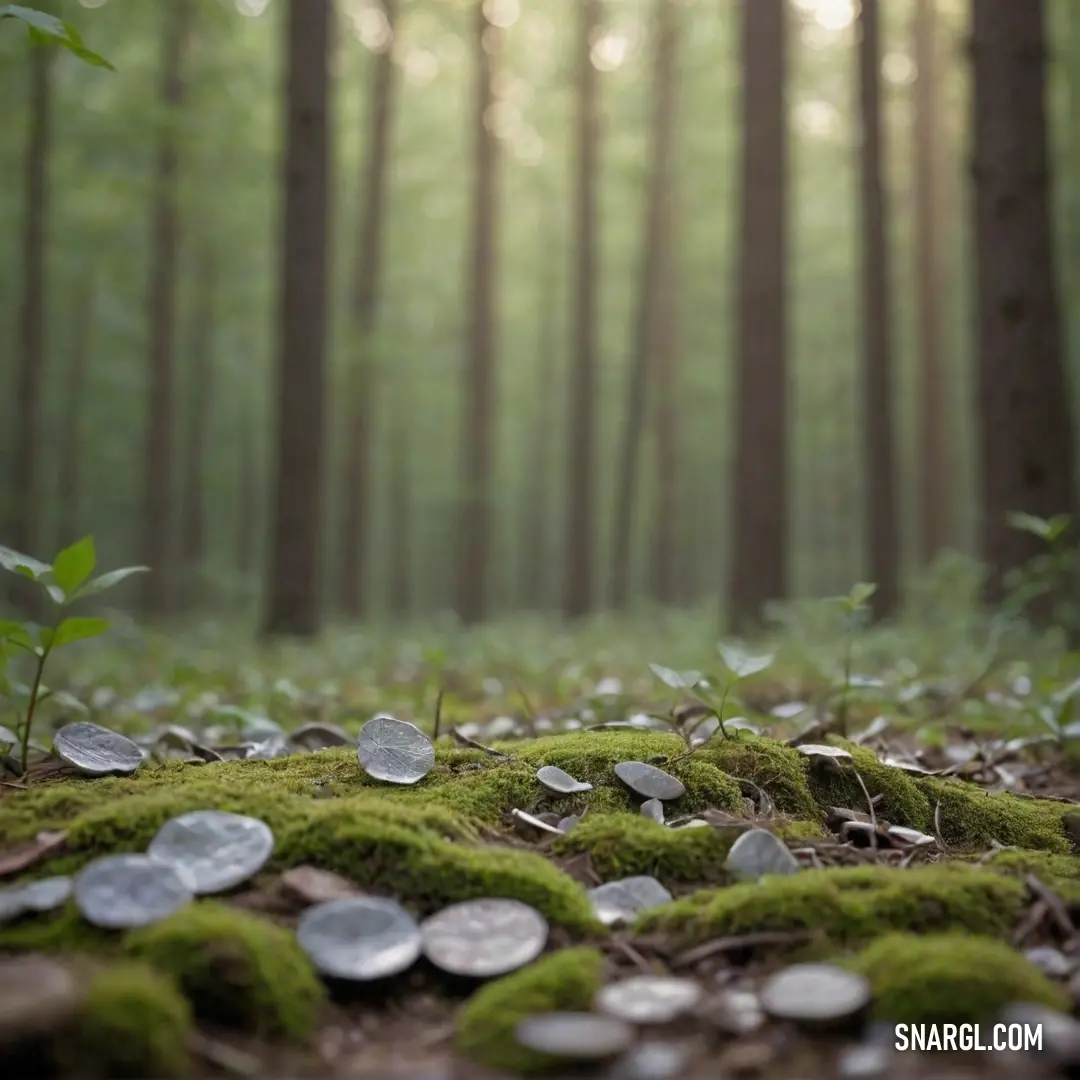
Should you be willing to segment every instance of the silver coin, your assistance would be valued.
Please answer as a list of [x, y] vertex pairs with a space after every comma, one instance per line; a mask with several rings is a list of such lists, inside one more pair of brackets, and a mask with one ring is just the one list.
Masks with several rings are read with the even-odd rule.
[[68, 876], [55, 876], [27, 883], [17, 887], [22, 897], [22, 901], [25, 911], [39, 913], [53, 911], [65, 904], [71, 898], [73, 890], [73, 879]]
[[618, 778], [631, 790], [645, 799], [674, 800], [685, 794], [685, 786], [676, 778], [654, 766], [642, 762], [628, 761], [616, 764], [614, 770]]
[[606, 925], [610, 926], [620, 922], [630, 921], [640, 912], [672, 901], [672, 894], [654, 877], [641, 875], [609, 882], [588, 890], [588, 895], [597, 918]]
[[81, 870], [74, 880], [73, 895], [76, 906], [87, 921], [103, 929], [128, 929], [151, 925], [164, 919], [189, 903], [194, 896], [193, 883], [180, 869], [163, 864], [147, 855], [139, 854], [116, 854], [102, 857], [90, 863]]
[[768, 830], [751, 829], [741, 835], [731, 846], [725, 865], [732, 874], [742, 880], [755, 880], [766, 875], [788, 875], [798, 873], [801, 868], [795, 857], [781, 840]]
[[353, 737], [347, 732], [335, 724], [320, 722], [310, 722], [299, 727], [289, 734], [289, 740], [294, 745], [310, 751], [315, 751], [331, 747], [344, 746], [353, 744]]
[[702, 990], [699, 984], [690, 979], [671, 976], [641, 975], [606, 985], [597, 993], [595, 1007], [606, 1014], [636, 1024], [662, 1024], [669, 1023], [693, 1009], [702, 1000]]
[[663, 803], [658, 799], [653, 798], [647, 800], [640, 805], [640, 813], [655, 822], [662, 825], [665, 821]]
[[54, 751], [61, 760], [85, 775], [100, 776], [117, 773], [132, 774], [144, 761], [144, 752], [134, 741], [116, 732], [92, 723], [80, 721], [68, 724], [57, 731], [54, 738]]
[[421, 924], [424, 954], [430, 962], [447, 973], [478, 978], [487, 978], [508, 973], [528, 964], [539, 956], [547, 943], [549, 928], [545, 917], [532, 907], [513, 899], [485, 898], [454, 904], [431, 916]]
[[551, 792], [564, 795], [578, 793], [582, 793], [592, 790], [593, 784], [576, 780], [562, 769], [552, 765], [546, 765], [537, 770], [536, 776], [540, 783]]
[[759, 995], [763, 1010], [775, 1019], [810, 1025], [819, 1025], [853, 1018], [869, 1005], [872, 995], [871, 987], [867, 979], [860, 975], [829, 964], [806, 963], [793, 965], [769, 977], [762, 987]]
[[369, 775], [376, 779], [399, 784], [414, 784], [424, 777], [435, 765], [435, 749], [430, 739], [414, 725], [385, 715], [379, 715], [365, 723], [359, 734], [358, 757], [360, 764]]
[[824, 744], [808, 744], [800, 744], [797, 748], [800, 753], [811, 758], [824, 758], [836, 761], [852, 761], [852, 754], [844, 749]]
[[605, 1059], [623, 1052], [631, 1045], [635, 1037], [634, 1028], [620, 1019], [589, 1013], [553, 1012], [533, 1016], [521, 1021], [514, 1030], [517, 1043], [528, 1049], [555, 1057], [577, 1061]]
[[269, 827], [259, 819], [223, 811], [207, 810], [186, 813], [170, 820], [162, 827], [149, 844], [146, 854], [162, 863], [179, 868], [193, 881], [195, 894], [212, 894], [230, 890], [258, 873], [269, 859], [274, 847], [274, 836]]
[[313, 906], [302, 915], [297, 926], [297, 940], [317, 969], [325, 976], [353, 981], [369, 981], [396, 975], [408, 969], [422, 954], [422, 936], [420, 928], [409, 912], [394, 901], [379, 898], [359, 896], [334, 900]]

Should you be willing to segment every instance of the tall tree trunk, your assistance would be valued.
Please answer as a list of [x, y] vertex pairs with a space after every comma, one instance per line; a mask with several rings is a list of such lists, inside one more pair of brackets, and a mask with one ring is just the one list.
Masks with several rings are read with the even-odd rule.
[[597, 270], [597, 171], [599, 144], [598, 74], [591, 58], [591, 41], [600, 26], [602, 13], [600, 0], [579, 0], [580, 23], [576, 36], [578, 75], [577, 98], [577, 189], [575, 195], [575, 218], [572, 233], [576, 238], [573, 280], [573, 351], [572, 372], [568, 387], [569, 408], [567, 502], [563, 609], [565, 614], [574, 618], [590, 612], [593, 601], [594, 486], [596, 466]]
[[214, 363], [213, 355], [215, 326], [216, 260], [212, 250], [207, 243], [199, 253], [192, 315], [192, 337], [184, 453], [183, 518], [181, 528], [181, 557], [188, 593], [185, 599], [189, 605], [197, 601], [197, 575], [205, 556], [204, 470], [205, 450], [208, 441], [210, 412], [213, 403]]
[[656, 497], [652, 538], [650, 582], [652, 595], [662, 604], [675, 605], [682, 599], [677, 566], [680, 559], [689, 562], [689, 552], [685, 547], [681, 550], [677, 527], [681, 492], [680, 475], [678, 390], [680, 365], [680, 333], [679, 210], [677, 199], [678, 184], [676, 175], [670, 175], [664, 199], [664, 221], [658, 307], [653, 360], [655, 387], [654, 409]]
[[160, 102], [164, 115], [158, 142], [153, 193], [150, 282], [148, 295], [149, 343], [149, 391], [144, 482], [143, 560], [153, 571], [143, 577], [143, 598], [146, 615], [161, 618], [169, 613], [173, 588], [173, 550], [172, 541], [175, 325], [179, 219], [177, 200], [179, 162], [176, 120], [184, 98], [183, 64], [191, 33], [192, 0], [173, 0], [165, 6], [162, 21]]
[[403, 373], [399, 372], [392, 404], [389, 453], [389, 518], [391, 534], [389, 549], [389, 609], [394, 616], [404, 618], [410, 614], [412, 605], [411, 570], [412, 537], [411, 530], [409, 428], [408, 397]]
[[521, 537], [522, 567], [521, 595], [525, 608], [541, 611], [546, 600], [549, 502], [548, 493], [551, 487], [551, 464], [552, 430], [557, 382], [557, 319], [558, 261], [562, 249], [556, 236], [558, 201], [553, 195], [548, 195], [545, 225], [546, 244], [543, 255], [540, 277], [539, 299], [536, 311], [538, 322], [538, 354], [536, 396], [534, 403], [532, 437], [525, 465], [527, 473], [523, 487], [524, 503], [521, 516], [522, 533]]
[[916, 65], [914, 137], [916, 229], [915, 233], [919, 371], [918, 506], [919, 562], [926, 567], [949, 542], [949, 512], [951, 465], [947, 447], [948, 386], [942, 344], [945, 275], [943, 271], [943, 221], [939, 216], [941, 168], [939, 110], [939, 79], [936, 25], [936, 0], [915, 0], [914, 47]]
[[624, 607], [628, 599], [631, 549], [637, 488], [639, 450], [645, 425], [650, 356], [654, 347], [663, 243], [663, 203], [669, 180], [670, 150], [675, 121], [675, 69], [678, 40], [678, 20], [673, 0], [656, 0], [657, 37], [653, 83], [654, 104], [652, 121], [650, 173], [645, 198], [645, 221], [628, 395], [616, 490], [616, 506], [613, 532], [611, 602], [616, 609]]
[[382, 0], [391, 36], [373, 64], [369, 119], [370, 139], [361, 184], [362, 209], [357, 237], [351, 322], [352, 344], [355, 352], [347, 369], [344, 402], [346, 433], [346, 454], [342, 476], [342, 515], [339, 581], [341, 602], [345, 614], [356, 619], [366, 615], [365, 575], [370, 532], [366, 517], [370, 499], [372, 435], [377, 379], [373, 349], [382, 263], [383, 220], [386, 214], [386, 182], [394, 98], [394, 78], [393, 47], [397, 0]]
[[473, 119], [475, 140], [472, 241], [471, 302], [463, 434], [463, 463], [457, 611], [464, 623], [477, 623], [485, 617], [488, 598], [488, 565], [491, 547], [491, 492], [495, 375], [495, 282], [498, 146], [489, 124], [489, 110], [495, 101], [492, 84], [492, 60], [501, 51], [502, 31], [488, 20], [482, 0], [475, 2], [476, 98]]
[[880, 17], [878, 0], [862, 0], [859, 18], [859, 98], [862, 127], [861, 159], [863, 343], [863, 421], [868, 476], [867, 480], [871, 577], [878, 587], [871, 601], [877, 619], [894, 615], [899, 602], [899, 540], [897, 502], [899, 486], [895, 463], [893, 412], [889, 253], [887, 238], [887, 210], [882, 173], [884, 152], [880, 84]]
[[61, 434], [63, 441], [59, 464], [58, 495], [59, 505], [57, 549], [72, 543], [82, 535], [82, 473], [84, 396], [94, 323], [94, 285], [85, 281], [78, 288], [73, 302], [69, 362], [64, 404], [64, 419]]
[[787, 463], [788, 414], [787, 191], [788, 141], [785, 89], [787, 60], [786, 0], [742, 0], [741, 184], [737, 265], [735, 419], [736, 435], [732, 557], [728, 589], [728, 614], [737, 630], [758, 624], [764, 603], [787, 595], [788, 468]]
[[982, 477], [983, 555], [995, 570], [987, 589], [991, 602], [1003, 596], [1003, 576], [1040, 551], [1040, 541], [1009, 526], [1007, 515], [1017, 510], [1045, 518], [1076, 510], [1074, 434], [1063, 356], [1061, 322], [1053, 260], [1045, 84], [1046, 52], [1044, 0], [976, 0], [973, 6], [972, 45], [974, 80], [974, 191], [979, 417]]
[[[48, 167], [51, 148], [51, 48], [33, 48], [30, 58], [30, 122], [24, 154], [24, 194], [20, 344], [14, 424], [12, 544], [22, 552], [39, 557], [41, 501], [39, 462], [41, 455], [41, 400], [46, 358], [46, 285], [45, 262], [46, 231], [49, 212]], [[17, 604], [31, 614], [37, 610], [37, 592], [16, 581], [11, 594]]]
[[279, 320], [277, 370], [277, 419], [275, 485], [267, 593], [262, 629], [264, 635], [316, 636], [320, 628], [320, 542], [324, 496], [326, 344], [327, 338], [328, 227], [330, 192], [329, 62], [333, 0], [289, 0], [286, 10], [285, 152], [281, 179], [284, 198], [279, 275]]
[[238, 488], [236, 501], [235, 566], [242, 577], [253, 577], [257, 569], [259, 553], [261, 490], [261, 476], [256, 425], [252, 416], [246, 415], [239, 432]]

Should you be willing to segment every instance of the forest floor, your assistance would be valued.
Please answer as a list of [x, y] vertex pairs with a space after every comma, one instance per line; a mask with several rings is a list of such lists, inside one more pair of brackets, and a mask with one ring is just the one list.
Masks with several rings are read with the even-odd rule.
[[[122, 626], [54, 673], [33, 736], [39, 746], [27, 775], [0, 774], [0, 1072], [32, 1067], [66, 1076], [382, 1077], [415, 1080], [543, 1075], [641, 1080], [687, 1077], [903, 1077], [1037, 1075], [1080, 1065], [1080, 801], [1080, 763], [1071, 748], [1077, 658], [1048, 640], [994, 636], [980, 620], [851, 635], [812, 611], [774, 640], [718, 652], [706, 620], [671, 613], [568, 630], [522, 621], [470, 631], [332, 632], [320, 645], [256, 647], [216, 624], [159, 637]], [[516, 898], [542, 915], [548, 931], [529, 962], [498, 978], [448, 972], [429, 952], [386, 978], [363, 982], [318, 977], [295, 929], [312, 906], [359, 895], [392, 898], [418, 921], [471, 899]], [[72, 876], [105, 855], [143, 852], [170, 819], [209, 809], [263, 820], [273, 833], [273, 852], [253, 876], [126, 932], [92, 925], [78, 896], [21, 906], [10, 898], [31, 883]], [[997, 1022], [1042, 1024], [1042, 1052], [898, 1052], [894, 1024], [974, 1023], [989, 1044]], [[378, 711], [416, 724], [435, 747], [415, 783], [378, 780], [358, 758], [358, 731]], [[49, 752], [52, 734], [70, 722], [91, 722], [136, 739], [148, 756], [132, 775], [84, 776]], [[590, 889], [646, 875], [666, 891], [660, 902], [617, 898], [625, 916], [617, 920]], [[494, 955], [529, 949], [527, 928], [493, 926]], [[565, 1011], [576, 1015], [573, 1029], [537, 1026], [530, 1041], [519, 1024]], [[561, 794], [536, 774], [554, 765], [583, 789]], [[647, 782], [676, 785], [642, 810]], [[662, 770], [644, 778], [614, 768], [630, 761]], [[481, 933], [473, 955], [493, 956]]]

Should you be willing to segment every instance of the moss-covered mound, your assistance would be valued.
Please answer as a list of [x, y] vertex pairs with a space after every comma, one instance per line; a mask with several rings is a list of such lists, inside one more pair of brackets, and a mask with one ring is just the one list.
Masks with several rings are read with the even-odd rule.
[[520, 971], [488, 984], [474, 994], [458, 1013], [455, 1036], [455, 1049], [466, 1058], [479, 1064], [520, 1074], [536, 1074], [558, 1066], [558, 1061], [520, 1046], [515, 1040], [515, 1028], [526, 1018], [542, 1012], [588, 1010], [601, 984], [604, 962], [599, 951], [586, 948], [573, 948], [549, 955]]
[[1005, 1006], [1015, 1002], [1039, 1003], [1065, 1012], [1070, 1006], [1065, 989], [1052, 983], [1021, 955], [1001, 941], [961, 933], [921, 935], [897, 933], [880, 937], [847, 962], [849, 967], [869, 979], [874, 991], [874, 1015], [879, 1019], [897, 1024], [976, 1023], [991, 1021]]
[[174, 978], [191, 1003], [197, 1017], [224, 1027], [234, 1027], [263, 1034], [305, 1038], [312, 1035], [325, 994], [323, 985], [292, 933], [262, 918], [210, 901], [201, 901], [156, 925], [128, 933], [124, 945], [125, 952]]

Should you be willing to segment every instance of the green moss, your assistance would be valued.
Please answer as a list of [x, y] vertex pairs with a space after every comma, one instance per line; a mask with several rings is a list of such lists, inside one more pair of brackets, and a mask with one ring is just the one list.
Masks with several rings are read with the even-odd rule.
[[54, 1037], [52, 1053], [64, 1073], [78, 1077], [140, 1080], [185, 1077], [190, 1071], [187, 1042], [191, 1026], [191, 1009], [172, 981], [140, 963], [123, 963], [106, 967], [92, 976], [84, 1000], [74, 1020]]
[[523, 970], [487, 984], [473, 995], [459, 1011], [456, 1023], [455, 1048], [463, 1056], [481, 1065], [520, 1074], [539, 1073], [560, 1065], [558, 1061], [519, 1046], [515, 1038], [515, 1029], [522, 1020], [542, 1012], [588, 1010], [601, 983], [604, 963], [603, 957], [596, 949], [576, 948], [563, 950], [543, 958]]
[[982, 860], [982, 864], [991, 869], [998, 869], [1017, 874], [1034, 874], [1050, 884], [1066, 882], [1080, 885], [1080, 858], [1072, 855], [1051, 854], [1045, 852], [1012, 849], [999, 851]]
[[897, 933], [881, 937], [849, 960], [847, 966], [867, 977], [873, 985], [875, 1017], [893, 1023], [977, 1023], [991, 1020], [1003, 1007], [1014, 1002], [1034, 1002], [1067, 1012], [1070, 1004], [1066, 990], [1050, 982], [1036, 967], [1002, 941], [958, 933], [923, 936]]
[[180, 911], [156, 925], [127, 933], [124, 947], [128, 954], [175, 978], [191, 1002], [197, 1016], [218, 1025], [266, 1034], [305, 1038], [311, 1036], [326, 991], [292, 933], [263, 918], [210, 901], [200, 901]]
[[29, 913], [12, 922], [0, 923], [0, 951], [76, 952], [105, 954], [119, 950], [121, 939], [116, 933], [96, 928], [84, 920], [72, 902], [50, 914]]
[[977, 933], [1003, 934], [1018, 921], [1027, 902], [1024, 885], [999, 873], [952, 866], [937, 866], [903, 870], [877, 867], [806, 871], [796, 875], [699, 892], [641, 916], [637, 927], [642, 930], [663, 930], [674, 934], [682, 944], [692, 945], [714, 937], [758, 931], [804, 931], [843, 944], [858, 944], [895, 929], [927, 932], [963, 927]]

